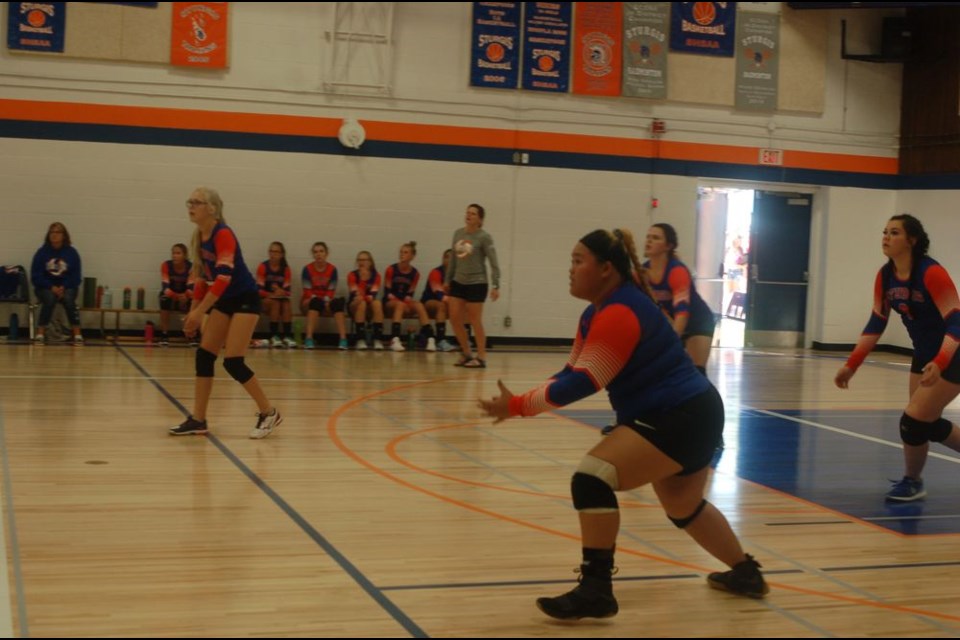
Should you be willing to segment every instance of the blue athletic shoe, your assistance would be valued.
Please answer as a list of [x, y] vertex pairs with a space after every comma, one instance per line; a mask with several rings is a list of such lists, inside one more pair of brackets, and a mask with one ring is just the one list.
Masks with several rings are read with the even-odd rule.
[[904, 476], [900, 481], [893, 482], [893, 486], [886, 495], [887, 500], [902, 502], [907, 502], [924, 498], [926, 494], [924, 487], [923, 481]]

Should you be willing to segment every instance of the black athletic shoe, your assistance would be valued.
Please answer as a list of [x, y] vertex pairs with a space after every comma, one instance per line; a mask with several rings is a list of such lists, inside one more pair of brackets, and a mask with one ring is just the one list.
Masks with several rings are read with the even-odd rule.
[[192, 416], [187, 418], [184, 422], [177, 426], [170, 428], [169, 431], [170, 435], [178, 436], [183, 435], [202, 435], [208, 432], [207, 422], [195, 420]]
[[710, 587], [735, 594], [757, 599], [762, 598], [770, 591], [759, 569], [761, 565], [748, 553], [745, 560], [737, 564], [730, 570], [723, 572], [717, 572], [709, 574], [707, 581]]
[[536, 602], [538, 608], [547, 615], [559, 619], [604, 618], [615, 616], [619, 609], [617, 601], [611, 592], [607, 593], [610, 588], [608, 581], [605, 589], [599, 586], [601, 581], [587, 576], [581, 576], [579, 585], [568, 593], [555, 597], [546, 597], [538, 598]]

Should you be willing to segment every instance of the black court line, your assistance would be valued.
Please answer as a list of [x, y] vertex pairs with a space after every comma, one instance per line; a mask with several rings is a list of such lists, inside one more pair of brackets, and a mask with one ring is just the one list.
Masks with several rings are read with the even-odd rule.
[[[332, 559], [378, 604], [401, 626], [413, 637], [426, 638], [431, 637], [382, 593], [384, 589], [378, 588], [343, 554], [318, 531], [261, 478], [246, 465], [215, 435], [208, 433], [206, 437], [230, 461], [262, 491]], [[116, 349], [152, 384], [175, 406], [187, 417], [190, 412], [120, 346], [116, 344]]]

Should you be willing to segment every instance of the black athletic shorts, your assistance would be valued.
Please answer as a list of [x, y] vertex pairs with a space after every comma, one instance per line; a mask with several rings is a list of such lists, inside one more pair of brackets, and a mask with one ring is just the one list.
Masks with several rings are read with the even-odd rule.
[[252, 291], [228, 298], [219, 298], [212, 308], [229, 316], [240, 313], [260, 314], [262, 309], [261, 299], [258, 291]]
[[488, 284], [484, 283], [478, 284], [462, 284], [456, 281], [451, 281], [449, 296], [463, 299], [470, 303], [484, 303], [488, 294]]

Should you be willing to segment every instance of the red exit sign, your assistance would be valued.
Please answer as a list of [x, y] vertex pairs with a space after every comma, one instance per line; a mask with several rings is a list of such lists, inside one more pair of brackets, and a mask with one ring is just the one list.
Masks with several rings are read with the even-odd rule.
[[777, 149], [761, 148], [763, 149], [759, 149], [759, 164], [764, 165], [770, 165], [783, 166], [783, 150]]

